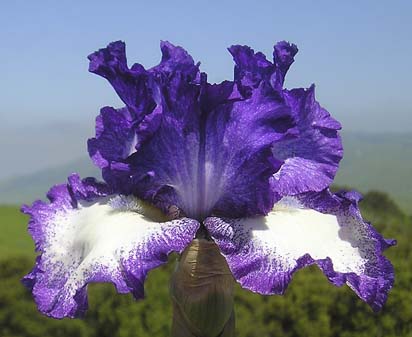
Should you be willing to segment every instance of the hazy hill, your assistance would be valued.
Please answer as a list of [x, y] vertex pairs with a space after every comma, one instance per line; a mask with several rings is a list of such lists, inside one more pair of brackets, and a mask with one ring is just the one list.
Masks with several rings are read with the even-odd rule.
[[[339, 185], [353, 186], [363, 192], [370, 190], [380, 190], [389, 193], [401, 207], [405, 211], [412, 214], [412, 133], [395, 134], [373, 134], [349, 133], [343, 133], [345, 155], [340, 170], [334, 182]], [[41, 171], [28, 175], [0, 181], [0, 203], [11, 204], [18, 204], [24, 202], [30, 202], [37, 198], [44, 198], [45, 194], [51, 185], [66, 181], [67, 175], [73, 172], [78, 172], [82, 177], [91, 176], [100, 177], [99, 171], [94, 167], [89, 158], [85, 157], [66, 165]]]
[[335, 179], [335, 184], [352, 186], [363, 192], [370, 190], [379, 190], [384, 191], [391, 195], [402, 209], [412, 214], [412, 133], [365, 134], [357, 133], [347, 133], [343, 133], [344, 147], [344, 158], [341, 163], [339, 171]]
[[5, 180], [0, 182], [0, 204], [13, 204], [30, 203], [36, 199], [44, 199], [46, 193], [52, 185], [66, 182], [68, 175], [75, 172], [79, 173], [82, 177], [93, 176], [100, 179], [100, 172], [93, 164], [90, 159], [85, 157], [77, 160], [69, 164], [35, 172], [29, 175], [21, 176]]
[[28, 127], [3, 124], [0, 117], [0, 146], [1, 160], [2, 164], [0, 168], [0, 181], [20, 176], [30, 175], [35, 172], [46, 170], [52, 167], [66, 165], [70, 166], [73, 162], [78, 160], [81, 155], [87, 156], [87, 147], [86, 142], [88, 138], [94, 134], [93, 124], [91, 119], [89, 124], [83, 123], [74, 123], [66, 122], [41, 124], [41, 125], [34, 124]]

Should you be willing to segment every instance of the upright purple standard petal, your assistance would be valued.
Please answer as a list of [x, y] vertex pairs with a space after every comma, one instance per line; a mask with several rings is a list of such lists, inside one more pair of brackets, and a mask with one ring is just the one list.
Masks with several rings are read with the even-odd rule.
[[154, 108], [155, 103], [151, 95], [151, 84], [149, 76], [143, 66], [139, 64], [135, 64], [129, 69], [127, 62], [125, 51], [125, 42], [117, 41], [110, 44], [106, 47], [88, 56], [90, 62], [89, 67], [89, 71], [97, 74], [107, 79], [111, 84], [119, 96], [133, 114], [139, 120], [146, 114]]
[[158, 82], [167, 82], [168, 75], [178, 72], [183, 76], [195, 78], [198, 73], [198, 66], [193, 64], [193, 60], [184, 49], [174, 46], [167, 42], [161, 42], [161, 48], [163, 54], [161, 64], [147, 71], [141, 64], [134, 64], [129, 70], [126, 57], [125, 44], [120, 41], [112, 43], [89, 56], [90, 63], [89, 70], [107, 79], [127, 106], [121, 109], [116, 109], [109, 107], [104, 107], [96, 121], [96, 137], [89, 140], [89, 152], [96, 165], [103, 169], [103, 176], [111, 183], [121, 189], [127, 179], [128, 164], [126, 160], [135, 150], [136, 146], [140, 146], [159, 126], [162, 101], [162, 94]]
[[126, 108], [118, 109], [118, 110], [111, 107], [105, 107], [101, 109], [101, 113], [96, 119], [96, 137], [89, 140], [88, 145], [90, 154], [92, 159], [98, 167], [103, 168], [107, 167], [113, 163], [120, 162], [124, 160], [136, 151], [137, 139], [137, 133], [134, 126], [133, 117], [129, 110]]
[[333, 180], [343, 155], [342, 143], [338, 131], [341, 127], [339, 123], [331, 117], [329, 113], [319, 105], [315, 98], [314, 85], [307, 89], [284, 90], [283, 94], [287, 105], [291, 108], [296, 124], [295, 130], [278, 142], [274, 143], [272, 149], [274, 157], [284, 163], [275, 175], [274, 191], [284, 196], [293, 195], [310, 191], [320, 191], [329, 186]]
[[167, 211], [171, 207], [175, 206], [183, 210], [188, 216], [197, 217], [194, 211], [200, 187], [198, 177], [199, 166], [200, 130], [200, 118], [201, 112], [199, 103], [200, 87], [196, 81], [196, 77], [188, 77], [188, 73], [177, 70], [186, 68], [178, 63], [174, 66], [176, 70], [166, 74], [160, 71], [165, 68], [169, 71], [172, 67], [172, 61], [163, 56], [162, 60], [167, 60], [167, 66], [157, 66], [156, 72], [158, 89], [157, 95], [159, 115], [159, 124], [157, 128], [129, 159], [131, 183], [138, 196], [153, 203]]
[[252, 91], [258, 88], [263, 83], [270, 83], [270, 78], [276, 72], [276, 67], [272, 62], [268, 61], [263, 53], [259, 52], [255, 53], [253, 49], [247, 46], [234, 45], [229, 48], [229, 51], [232, 55], [235, 62], [234, 79], [238, 89], [244, 97], [250, 97]]
[[375, 310], [379, 310], [385, 302], [394, 280], [394, 273], [392, 265], [382, 254], [383, 250], [396, 243], [392, 240], [386, 240], [368, 223], [363, 220], [358, 209], [358, 196], [353, 193], [344, 193], [333, 195], [326, 191], [319, 193], [308, 193], [294, 197], [286, 197], [279, 202], [268, 216], [239, 219], [211, 218], [206, 219], [205, 225], [226, 258], [233, 275], [243, 287], [264, 294], [283, 294], [292, 278], [293, 273], [299, 269], [314, 263], [318, 265], [330, 282], [337, 286], [348, 284], [362, 300], [366, 302]]
[[199, 79], [199, 64], [195, 64], [193, 59], [186, 50], [180, 47], [174, 45], [167, 41], [162, 41], [160, 46], [162, 53], [162, 58], [160, 64], [150, 69], [149, 72], [157, 74], [161, 76], [168, 74], [173, 74], [177, 72], [193, 80]]
[[200, 73], [198, 66], [186, 51], [167, 42], [161, 43], [162, 57], [160, 64], [146, 71], [142, 66], [127, 67], [124, 44], [117, 42], [91, 55], [91, 70], [107, 78], [127, 105], [122, 109], [104, 108], [97, 120], [96, 137], [89, 141], [89, 151], [94, 161], [103, 171], [103, 179], [119, 193], [136, 195], [166, 210], [178, 208], [185, 214], [200, 219], [208, 215], [247, 216], [267, 213], [281, 196], [289, 196], [312, 191], [318, 192], [329, 186], [335, 175], [342, 156], [342, 146], [338, 131], [341, 127], [315, 99], [314, 88], [285, 90], [282, 84], [297, 52], [295, 45], [282, 41], [274, 46], [273, 63], [262, 54], [246, 46], [232, 46], [229, 50], [235, 61], [234, 82], [226, 81], [214, 85], [208, 84], [206, 74]]
[[185, 218], [171, 221], [163, 220], [160, 212], [147, 207], [139, 200], [132, 196], [113, 195], [107, 185], [98, 183], [92, 179], [80, 180], [76, 174], [69, 178], [69, 185], [58, 185], [51, 189], [48, 195], [50, 203], [36, 201], [32, 207], [24, 206], [23, 212], [30, 215], [29, 230], [36, 244], [36, 250], [40, 252], [34, 268], [23, 280], [24, 284], [31, 289], [39, 310], [46, 315], [57, 318], [82, 316], [87, 308], [87, 284], [93, 282], [112, 282], [119, 293], [132, 292], [135, 298], [142, 298], [144, 293], [143, 285], [148, 271], [166, 262], [168, 254], [173, 251], [181, 252], [194, 238], [199, 225], [195, 220]]
[[[294, 124], [291, 110], [275, 91], [268, 92], [263, 81], [256, 82], [256, 86], [250, 89], [249, 97], [240, 97], [235, 83], [227, 81], [213, 85], [207, 83], [206, 75], [199, 72], [197, 65], [186, 51], [164, 41], [161, 45], [162, 59], [159, 65], [144, 72], [142, 66], [134, 81], [116, 81], [105, 73], [125, 77], [134, 76], [125, 63], [124, 48], [115, 54], [115, 62], [105, 62], [102, 69], [111, 69], [97, 72], [116, 84], [122, 83], [118, 92], [136, 92], [136, 88], [151, 87], [149, 92], [140, 92], [152, 98], [142, 97], [143, 101], [153, 101], [157, 105], [140, 120], [131, 113], [140, 109], [128, 105], [124, 110], [105, 108], [97, 120], [96, 137], [89, 141], [89, 152], [94, 160], [103, 170], [103, 178], [117, 191], [127, 194], [134, 194], [166, 210], [178, 208], [190, 217], [201, 219], [210, 214], [222, 214], [240, 216], [263, 214], [271, 209], [276, 197], [273, 193], [273, 176], [282, 162], [274, 158], [271, 149], [272, 144], [282, 138]], [[105, 55], [112, 61], [113, 48], [110, 44], [107, 50], [103, 49], [93, 55], [91, 69], [96, 69], [95, 63]], [[126, 89], [122, 85], [127, 83], [132, 87]], [[254, 67], [265, 67], [258, 62]], [[145, 81], [146, 85], [140, 85], [138, 81]]]
[[329, 186], [335, 175], [342, 156], [342, 143], [337, 131], [340, 129], [340, 124], [331, 117], [327, 111], [316, 102], [314, 92], [314, 85], [308, 89], [297, 89], [289, 90], [283, 89], [285, 76], [298, 50], [295, 45], [283, 41], [274, 45], [273, 63], [267, 60], [263, 54], [259, 52], [255, 53], [252, 49], [246, 46], [233, 46], [229, 49], [235, 61], [235, 81], [240, 92], [245, 97], [250, 97], [253, 91], [260, 86], [266, 96], [279, 96], [278, 100], [292, 110], [293, 127], [289, 128], [287, 135], [273, 143], [273, 153], [275, 160], [283, 164], [281, 168], [274, 176], [274, 192], [283, 196], [296, 194], [311, 191], [320, 191]]
[[248, 215], [265, 214], [270, 211], [277, 197], [272, 193], [272, 175], [278, 171], [281, 163], [273, 158], [271, 147], [274, 142], [279, 141], [293, 125], [290, 109], [276, 98], [263, 92], [263, 88], [260, 87], [253, 91], [251, 97], [245, 100], [239, 100], [232, 103], [219, 105], [209, 115], [206, 123], [205, 150], [205, 185], [203, 205], [206, 214], [220, 214], [225, 216], [238, 217]]
[[276, 66], [276, 70], [271, 78], [271, 83], [274, 88], [280, 91], [283, 87], [285, 76], [290, 67], [294, 61], [294, 56], [297, 54], [298, 50], [297, 46], [289, 43], [285, 41], [282, 41], [277, 43], [274, 47], [273, 55], [274, 63]]
[[296, 46], [285, 41], [281, 41], [274, 46], [273, 59], [273, 63], [266, 59], [265, 55], [260, 52], [256, 52], [248, 46], [243, 46], [235, 45], [230, 47], [229, 51], [232, 55], [236, 64], [234, 74], [235, 81], [242, 95], [246, 97], [250, 96], [251, 92], [263, 83], [270, 87], [276, 92], [281, 92], [283, 88], [284, 79], [289, 68], [294, 61], [294, 57], [298, 51]]

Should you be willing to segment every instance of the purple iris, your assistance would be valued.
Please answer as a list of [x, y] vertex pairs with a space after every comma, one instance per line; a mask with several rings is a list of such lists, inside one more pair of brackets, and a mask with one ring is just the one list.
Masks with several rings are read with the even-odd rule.
[[273, 63], [247, 46], [233, 46], [228, 49], [235, 61], [234, 80], [211, 85], [186, 51], [167, 42], [161, 42], [162, 58], [160, 64], [147, 70], [139, 63], [128, 68], [124, 42], [115, 42], [89, 56], [91, 71], [107, 79], [125, 104], [123, 108], [104, 107], [96, 120], [96, 136], [88, 141], [89, 153], [95, 164], [101, 168], [105, 184], [88, 177], [82, 181], [76, 173], [70, 176], [67, 184], [54, 186], [48, 193], [49, 203], [37, 201], [30, 207], [24, 206], [23, 211], [31, 216], [29, 230], [40, 252], [33, 270], [23, 280], [31, 290], [40, 311], [55, 318], [80, 316], [87, 308], [87, 284], [91, 282], [112, 282], [120, 293], [132, 292], [137, 299], [143, 297], [143, 287], [147, 272], [167, 261], [167, 255], [173, 251], [181, 252], [201, 231], [217, 243], [235, 278], [245, 288], [263, 294], [283, 294], [296, 270], [312, 264], [317, 264], [332, 284], [339, 286], [346, 284], [375, 310], [381, 309], [394, 282], [393, 266], [382, 254], [383, 250], [394, 244], [394, 240], [386, 240], [368, 223], [363, 220], [358, 207], [360, 195], [354, 192], [331, 193], [328, 188], [333, 180], [342, 156], [342, 146], [338, 131], [341, 127], [315, 99], [314, 86], [289, 90], [283, 88], [284, 79], [298, 49], [295, 45], [283, 41], [274, 46]]

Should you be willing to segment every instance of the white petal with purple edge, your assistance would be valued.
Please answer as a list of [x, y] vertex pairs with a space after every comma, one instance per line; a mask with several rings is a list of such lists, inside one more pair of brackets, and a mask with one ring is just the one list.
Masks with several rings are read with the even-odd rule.
[[357, 207], [357, 200], [350, 199], [350, 195], [332, 195], [327, 191], [294, 197], [283, 198], [267, 216], [237, 219], [209, 218], [204, 222], [212, 237], [219, 246], [237, 280], [244, 288], [264, 294], [282, 294], [286, 289], [295, 271], [311, 264], [316, 263], [333, 284], [340, 286], [346, 283], [365, 301], [376, 310], [381, 308], [393, 283], [393, 268], [387, 259], [382, 255], [382, 251], [394, 242], [383, 239], [370, 224], [363, 221]]
[[[127, 197], [111, 195], [85, 200], [73, 197], [69, 186], [60, 185], [56, 190], [60, 195], [49, 204], [40, 202], [35, 203], [30, 209], [26, 207], [24, 211], [31, 215], [30, 230], [41, 253], [32, 272], [25, 277], [23, 281], [32, 291], [40, 311], [48, 315], [56, 318], [81, 316], [87, 308], [87, 284], [91, 282], [112, 282], [120, 293], [132, 292], [136, 298], [143, 298], [143, 285], [147, 272], [167, 261], [167, 255], [173, 251], [181, 252], [193, 239], [199, 226], [197, 221], [185, 218], [169, 221], [165, 221], [157, 210], [145, 205], [139, 200], [131, 196]], [[78, 201], [75, 208], [68, 203], [61, 203], [68, 198]]]

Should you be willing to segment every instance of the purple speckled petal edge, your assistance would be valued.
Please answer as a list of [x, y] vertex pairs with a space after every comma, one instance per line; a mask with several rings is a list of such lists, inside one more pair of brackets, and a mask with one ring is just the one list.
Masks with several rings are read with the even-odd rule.
[[363, 220], [358, 207], [359, 195], [353, 192], [345, 192], [333, 195], [327, 190], [320, 193], [313, 192], [282, 199], [268, 216], [242, 219], [207, 218], [205, 222], [206, 227], [226, 258], [234, 276], [244, 288], [263, 294], [283, 294], [296, 271], [311, 264], [317, 264], [332, 284], [340, 286], [346, 283], [356, 294], [376, 311], [381, 309], [394, 282], [394, 268], [382, 252], [387, 248], [395, 244], [395, 240], [386, 240], [368, 223]]
[[199, 225], [195, 220], [185, 218], [164, 222], [151, 221], [142, 215], [142, 207], [139, 200], [133, 197], [129, 197], [112, 195], [107, 185], [97, 182], [91, 178], [80, 180], [79, 175], [69, 176], [69, 183], [55, 186], [48, 193], [49, 203], [37, 201], [31, 206], [23, 206], [22, 211], [30, 216], [29, 231], [40, 254], [33, 270], [21, 280], [32, 292], [39, 310], [46, 315], [57, 318], [82, 316], [87, 309], [87, 284], [93, 282], [112, 282], [119, 293], [132, 293], [136, 299], [144, 297], [144, 283], [147, 273], [152, 269], [167, 262], [167, 255], [173, 251], [181, 252], [194, 238]]

